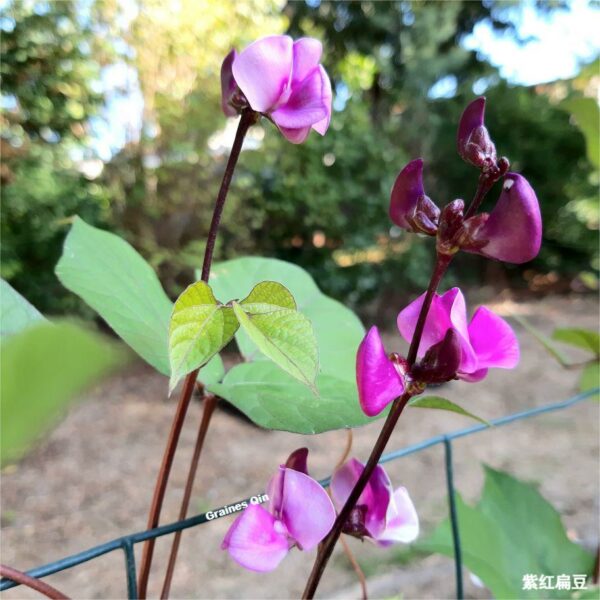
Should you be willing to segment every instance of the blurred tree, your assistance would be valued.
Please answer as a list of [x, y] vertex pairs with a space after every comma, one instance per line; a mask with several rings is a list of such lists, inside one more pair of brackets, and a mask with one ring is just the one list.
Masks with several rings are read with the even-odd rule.
[[88, 132], [88, 120], [99, 108], [102, 98], [95, 85], [99, 75], [99, 66], [93, 55], [95, 37], [89, 22], [74, 1], [49, 2], [16, 0], [3, 5], [1, 25], [2, 131], [0, 141], [2, 153], [0, 172], [3, 186], [2, 217], [2, 275], [31, 301], [45, 311], [66, 309], [68, 294], [54, 277], [53, 268], [59, 257], [65, 230], [65, 218], [76, 213], [84, 214], [93, 222], [100, 223], [108, 211], [107, 196], [99, 185], [88, 180], [76, 167], [71, 152], [82, 147]]

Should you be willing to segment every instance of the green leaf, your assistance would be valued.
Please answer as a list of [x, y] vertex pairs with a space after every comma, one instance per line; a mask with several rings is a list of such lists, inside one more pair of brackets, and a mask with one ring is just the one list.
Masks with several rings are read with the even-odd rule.
[[41, 313], [3, 279], [0, 279], [0, 293], [1, 297], [0, 308], [0, 336], [3, 337], [17, 333], [24, 329], [45, 319]]
[[[350, 382], [355, 382], [355, 371], [356, 351], [366, 331], [354, 313], [342, 304], [322, 293], [308, 273], [296, 265], [279, 260], [256, 257], [245, 257], [216, 264], [213, 268], [210, 281], [214, 293], [220, 298], [242, 298], [258, 283], [265, 280], [277, 281], [284, 285], [293, 295], [299, 311], [311, 321], [317, 340], [320, 372]], [[260, 360], [261, 356], [255, 345], [241, 328], [235, 336], [242, 355], [249, 361]]]
[[532, 325], [530, 324], [528, 320], [521, 316], [516, 314], [510, 315], [520, 324], [546, 349], [548, 353], [556, 359], [558, 363], [564, 366], [568, 366], [570, 362], [564, 353], [555, 346], [549, 338]]
[[239, 325], [233, 309], [223, 305], [217, 301], [209, 285], [201, 280], [189, 286], [179, 297], [175, 303], [172, 314], [169, 331], [169, 351], [171, 370], [170, 393], [183, 376], [205, 364], [225, 346], [233, 337]]
[[291, 294], [283, 285], [275, 282], [262, 282], [256, 286], [247, 297], [239, 303], [233, 301], [233, 309], [241, 326], [263, 354], [272, 360], [284, 370], [313, 389], [318, 370], [318, 359], [317, 344], [311, 321], [295, 309], [295, 303]]
[[559, 328], [554, 331], [552, 335], [553, 339], [590, 352], [597, 356], [600, 355], [600, 336], [596, 331], [579, 328]]
[[[457, 506], [464, 565], [485, 583], [494, 597], [506, 599], [555, 598], [568, 598], [570, 593], [556, 590], [523, 591], [523, 575], [530, 573], [556, 576], [562, 574], [590, 574], [593, 567], [594, 557], [577, 544], [569, 540], [557, 512], [532, 485], [520, 481], [505, 473], [486, 467], [484, 488], [480, 502], [474, 507], [468, 506], [457, 493]], [[452, 557], [453, 551], [450, 523], [446, 519], [427, 539], [417, 545], [421, 549], [436, 552]]]
[[[597, 362], [587, 365], [581, 374], [579, 385], [580, 385], [580, 391], [583, 392], [600, 387], [600, 363]], [[591, 399], [600, 400], [600, 392], [590, 397]]]
[[572, 114], [575, 120], [577, 125], [585, 137], [588, 157], [590, 161], [596, 169], [600, 169], [600, 109], [596, 99], [589, 97], [580, 97], [578, 98], [571, 98], [563, 101], [560, 106]]
[[319, 389], [319, 395], [315, 396], [310, 389], [268, 361], [260, 361], [253, 363], [246, 363], [235, 366], [226, 374], [223, 383], [209, 385], [208, 390], [226, 399], [250, 418], [253, 422], [262, 427], [302, 434], [314, 434], [336, 429], [357, 427], [366, 424], [386, 415], [387, 411], [375, 418], [366, 417], [360, 407], [355, 384], [329, 375], [322, 374], [317, 377], [316, 382]]
[[[56, 269], [56, 275], [65, 287], [80, 297], [100, 315], [121, 338], [138, 354], [160, 372], [166, 375], [170, 374], [168, 343], [169, 323], [173, 305], [165, 293], [153, 269], [126, 241], [111, 233], [92, 227], [77, 216], [65, 241], [63, 253]], [[200, 378], [205, 382], [214, 382], [222, 378], [224, 370], [220, 357], [216, 357], [203, 369]]]
[[112, 343], [108, 343], [102, 336], [69, 323], [52, 324], [48, 322], [40, 322], [2, 341], [2, 358], [0, 370], [1, 422], [1, 455], [3, 464], [19, 459], [37, 438], [53, 426], [75, 397], [90, 384], [126, 360], [126, 354]]
[[425, 397], [415, 397], [409, 401], [408, 405], [419, 408], [438, 409], [453, 412], [476, 420], [490, 427], [493, 425], [488, 421], [462, 408], [462, 407], [451, 401], [442, 397], [434, 396], [429, 396]]

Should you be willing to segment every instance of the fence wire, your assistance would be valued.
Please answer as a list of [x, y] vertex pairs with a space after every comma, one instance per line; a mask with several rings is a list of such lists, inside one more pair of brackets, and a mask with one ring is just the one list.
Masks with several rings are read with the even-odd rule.
[[[47, 564], [28, 570], [26, 574], [35, 578], [42, 578], [77, 566], [116, 550], [122, 550], [124, 554], [128, 599], [133, 600], [137, 599], [136, 563], [134, 551], [134, 545], [150, 539], [157, 538], [203, 524], [211, 520], [207, 515], [239, 503], [250, 501], [251, 496], [242, 500], [235, 501], [202, 514], [152, 529], [126, 535]], [[448, 504], [454, 550], [456, 589], [457, 600], [463, 600], [462, 557], [458, 516], [456, 508], [453, 470], [452, 441], [464, 437], [489, 429], [488, 425], [480, 424], [446, 434], [435, 436], [421, 442], [384, 454], [379, 462], [383, 464], [421, 451], [439, 444], [444, 444]], [[558, 403], [549, 404], [495, 419], [490, 421], [491, 426], [498, 427], [543, 414], [569, 408], [587, 399], [600, 393], [600, 386]], [[0, 592], [21, 585], [5, 578], [0, 580]], [[325, 488], [330, 485], [331, 476], [318, 482]]]

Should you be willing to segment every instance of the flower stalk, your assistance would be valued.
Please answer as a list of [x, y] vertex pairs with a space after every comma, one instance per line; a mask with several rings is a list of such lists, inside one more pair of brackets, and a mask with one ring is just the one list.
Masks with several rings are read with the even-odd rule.
[[[147, 530], [158, 526], [160, 515], [176, 449], [178, 445], [182, 429], [200, 368], [188, 374], [184, 382], [170, 431], [154, 491], [147, 526]], [[247, 109], [242, 112], [235, 138], [216, 200], [206, 245], [202, 269], [202, 281], [208, 282], [219, 227], [225, 203], [235, 168], [239, 158], [245, 136], [250, 126], [256, 122], [259, 116], [256, 112]], [[138, 594], [141, 599], [146, 598], [148, 582], [153, 556], [155, 540], [151, 539], [144, 543], [138, 586]]]

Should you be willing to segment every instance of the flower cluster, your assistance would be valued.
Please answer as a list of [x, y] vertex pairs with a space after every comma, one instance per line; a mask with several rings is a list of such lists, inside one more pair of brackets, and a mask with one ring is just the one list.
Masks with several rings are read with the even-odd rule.
[[225, 59], [221, 69], [222, 109], [226, 116], [233, 116], [247, 108], [263, 115], [273, 121], [288, 140], [295, 144], [305, 142], [312, 128], [323, 136], [328, 129], [331, 115], [332, 92], [329, 77], [320, 62], [322, 51], [321, 41], [311, 38], [302, 38], [296, 41], [285, 35], [263, 37], [252, 43], [239, 54], [233, 49]]
[[[435, 236], [438, 255], [448, 257], [461, 250], [512, 263], [522, 263], [533, 259], [540, 250], [542, 229], [539, 205], [534, 191], [523, 176], [508, 172], [509, 164], [506, 158], [497, 159], [496, 150], [484, 122], [485, 99], [479, 97], [465, 109], [458, 128], [457, 145], [460, 157], [481, 170], [480, 189], [485, 190], [466, 212], [463, 200], [455, 200], [441, 209], [425, 192], [423, 182], [423, 160], [412, 160], [399, 174], [392, 189], [389, 212], [391, 220], [399, 227], [411, 232]], [[397, 354], [387, 355], [377, 327], [372, 327], [361, 343], [357, 353], [356, 377], [361, 407], [368, 416], [376, 415], [411, 386], [414, 393], [420, 393], [428, 383], [440, 383], [454, 379], [476, 382], [484, 379], [490, 367], [513, 369], [519, 361], [519, 346], [515, 335], [507, 322], [485, 307], [480, 307], [468, 322], [464, 296], [457, 287], [441, 295], [435, 293], [428, 311], [417, 353], [418, 362], [411, 366]], [[401, 335], [408, 343], [412, 340], [425, 298], [425, 293], [398, 313], [397, 324]], [[504, 178], [499, 199], [490, 213], [475, 213], [483, 196], [495, 181]]]

